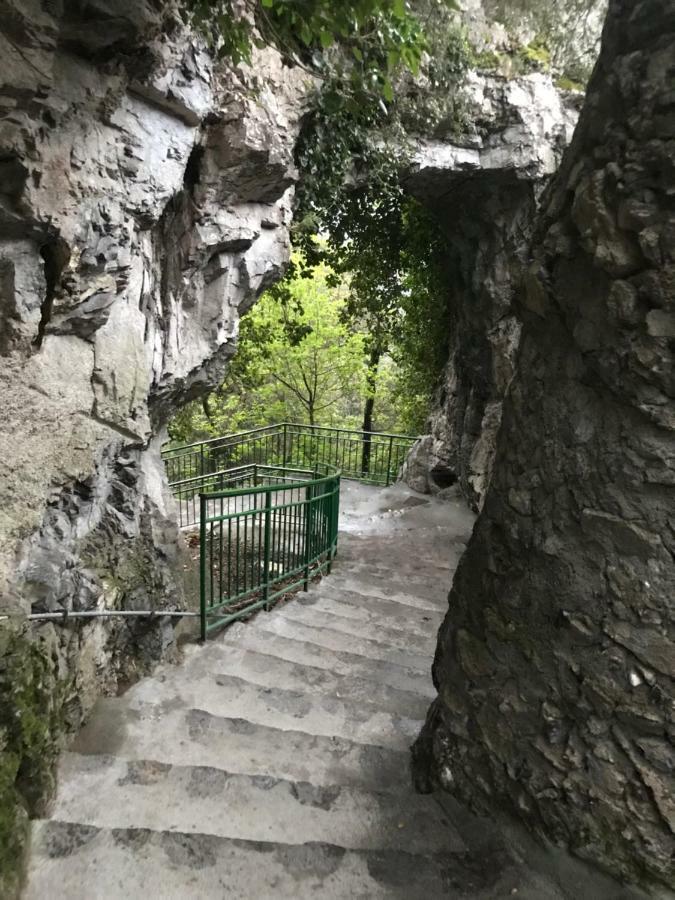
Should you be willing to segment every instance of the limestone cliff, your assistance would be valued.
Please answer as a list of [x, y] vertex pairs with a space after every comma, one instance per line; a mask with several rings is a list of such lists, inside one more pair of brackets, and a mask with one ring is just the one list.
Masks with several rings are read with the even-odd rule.
[[58, 4], [0, 2], [0, 391], [2, 401], [0, 507], [0, 613], [12, 616], [1, 621], [0, 680], [6, 701], [18, 679], [26, 682], [25, 703], [39, 708], [45, 727], [32, 737], [24, 727], [0, 722], [0, 805], [10, 811], [14, 780], [31, 807], [45, 799], [35, 772], [53, 756], [53, 740], [65, 721], [76, 726], [99, 693], [173, 648], [172, 625], [114, 620], [33, 627], [29, 639], [42, 648], [35, 670], [20, 615], [32, 611], [181, 607], [185, 601], [180, 584], [176, 525], [159, 455], [165, 421], [178, 406], [217, 383], [234, 348], [240, 314], [286, 265], [294, 179], [293, 154], [305, 85], [273, 50], [256, 51], [253, 67], [234, 70], [214, 61], [198, 36], [188, 31], [167, 5], [119, 0]]
[[673, 80], [675, 73], [675, 3], [671, 0], [611, 0], [602, 51], [572, 145], [544, 203], [527, 276], [516, 297], [523, 328], [516, 373], [506, 400], [491, 484], [471, 541], [456, 574], [433, 668], [438, 694], [415, 752], [421, 787], [439, 784], [483, 810], [505, 807], [525, 819], [531, 828], [626, 877], [673, 885], [675, 856], [672, 753], [674, 684], [673, 621], [675, 559], [675, 223], [672, 192], [675, 175]]

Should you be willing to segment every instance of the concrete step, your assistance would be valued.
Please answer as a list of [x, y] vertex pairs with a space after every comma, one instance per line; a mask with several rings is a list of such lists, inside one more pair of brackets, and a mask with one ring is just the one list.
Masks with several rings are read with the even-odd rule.
[[341, 737], [359, 743], [376, 745], [404, 751], [413, 743], [422, 725], [422, 720], [407, 718], [339, 698], [257, 685], [235, 676], [216, 674], [197, 675], [193, 671], [187, 679], [180, 670], [152, 680], [138, 682], [125, 696], [130, 708], [141, 713], [150, 707], [159, 705], [165, 709], [200, 709], [222, 718], [242, 718], [260, 725], [281, 729], [302, 730], [310, 734]]
[[[146, 896], [150, 900], [203, 900], [270, 900], [277, 897], [286, 900], [347, 900], [351, 898], [402, 900], [449, 900], [459, 897], [483, 900], [509, 896], [514, 885], [521, 883], [509, 870], [501, 880], [502, 891], [495, 893], [494, 866], [461, 854], [415, 855], [401, 851], [346, 850], [339, 846], [315, 842], [300, 844], [233, 840], [206, 834], [140, 829], [98, 828], [54, 820], [33, 823], [32, 856], [23, 900], [44, 900], [57, 896], [62, 900], [128, 900]], [[518, 897], [524, 900], [554, 900], [551, 894], [532, 894], [519, 891]]]
[[325, 627], [351, 636], [363, 638], [379, 643], [385, 646], [401, 650], [407, 649], [432, 661], [435, 648], [435, 634], [427, 633], [423, 635], [390, 627], [382, 617], [366, 615], [360, 618], [344, 614], [344, 610], [350, 607], [342, 607], [342, 611], [336, 611], [327, 598], [322, 598], [312, 605], [305, 603], [289, 602], [275, 609], [272, 615], [300, 622], [307, 626], [321, 629]]
[[447, 609], [447, 595], [449, 588], [439, 592], [431, 598], [415, 593], [410, 593], [403, 590], [401, 585], [395, 580], [388, 584], [384, 582], [376, 582], [372, 579], [361, 579], [357, 574], [352, 574], [348, 571], [341, 571], [336, 567], [335, 576], [329, 576], [320, 583], [319, 587], [323, 590], [325, 586], [329, 593], [340, 592], [345, 592], [360, 596], [364, 602], [370, 598], [386, 600], [396, 603], [403, 607], [402, 612], [410, 609], [434, 612]]
[[370, 566], [360, 567], [352, 565], [345, 571], [336, 566], [336, 573], [347, 588], [351, 584], [361, 593], [385, 597], [402, 597], [413, 606], [423, 601], [436, 605], [445, 602], [451, 585], [451, 579], [439, 577], [435, 579], [417, 578], [399, 573], [394, 569], [385, 568], [373, 570]]
[[360, 679], [370, 679], [406, 692], [412, 692], [433, 699], [436, 695], [431, 679], [430, 668], [426, 675], [416, 670], [408, 670], [390, 663], [366, 658], [352, 653], [332, 651], [309, 642], [287, 638], [262, 629], [247, 628], [243, 625], [236, 625], [223, 633], [218, 639], [222, 643], [272, 655], [300, 665], [308, 665], [332, 671], [345, 676], [354, 676]]
[[420, 628], [431, 628], [436, 633], [448, 608], [446, 600], [445, 607], [421, 609], [402, 604], [389, 598], [380, 598], [342, 589], [338, 584], [334, 584], [329, 581], [322, 582], [320, 591], [315, 594], [310, 593], [296, 597], [294, 602], [300, 603], [311, 602], [313, 597], [323, 598], [367, 612], [388, 622], [393, 622], [398, 627], [407, 628], [409, 623]]
[[384, 661], [421, 674], [429, 672], [433, 658], [431, 654], [414, 653], [388, 646], [371, 639], [367, 636], [359, 637], [333, 630], [326, 623], [322, 628], [278, 615], [271, 614], [266, 616], [261, 616], [256, 623], [257, 627], [281, 636], [314, 644], [332, 651], [347, 652], [373, 660]]
[[222, 768], [195, 766], [174, 766], [149, 760], [128, 761], [109, 756], [87, 756], [70, 752], [63, 755], [59, 770], [60, 788], [51, 815], [59, 820], [105, 828], [138, 828], [208, 834], [244, 840], [304, 843], [314, 841], [331, 843], [348, 849], [395, 850], [416, 853], [463, 852], [467, 849], [455, 829], [450, 826], [440, 807], [430, 796], [417, 795], [405, 784], [397, 796], [336, 786], [324, 787], [266, 776], [233, 775]]
[[318, 786], [343, 786], [398, 794], [401, 785], [409, 781], [409, 753], [359, 743], [343, 738], [311, 734], [298, 730], [286, 730], [258, 724], [242, 718], [224, 718], [200, 709], [166, 709], [160, 704], [146, 705], [141, 709], [129, 708], [125, 698], [107, 698], [99, 703], [93, 715], [71, 746], [72, 751], [84, 755], [111, 755], [128, 760], [150, 759], [173, 765], [225, 766], [229, 772], [237, 774], [262, 775], [297, 781], [306, 781]]
[[428, 705], [428, 698], [417, 693], [397, 689], [387, 684], [354, 675], [340, 675], [328, 669], [298, 664], [267, 653], [258, 652], [214, 640], [202, 648], [191, 648], [186, 660], [186, 671], [207, 674], [236, 676], [263, 687], [303, 692], [307, 695], [317, 695], [342, 699], [346, 703], [356, 703], [360, 705], [414, 719], [424, 718]]

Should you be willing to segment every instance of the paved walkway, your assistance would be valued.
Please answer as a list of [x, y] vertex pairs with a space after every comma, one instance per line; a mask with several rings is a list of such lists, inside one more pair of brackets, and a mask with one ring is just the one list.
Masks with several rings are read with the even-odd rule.
[[537, 874], [485, 824], [412, 790], [408, 771], [409, 751], [434, 693], [429, 669], [452, 575], [473, 523], [462, 503], [420, 497], [401, 485], [382, 490], [344, 483], [340, 551], [333, 574], [286, 604], [233, 627], [202, 646], [189, 646], [182, 666], [163, 666], [119, 697], [101, 700], [90, 722], [61, 761], [59, 789], [50, 819], [35, 823], [26, 898], [73, 900], [153, 898], [494, 898], [515, 896], [540, 900], [571, 896]]

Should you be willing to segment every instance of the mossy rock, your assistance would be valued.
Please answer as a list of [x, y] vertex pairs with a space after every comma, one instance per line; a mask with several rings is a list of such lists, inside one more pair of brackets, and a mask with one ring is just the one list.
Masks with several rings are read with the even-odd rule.
[[59, 681], [54, 654], [46, 642], [30, 639], [23, 629], [5, 628], [0, 635], [0, 896], [9, 899], [18, 896], [22, 872], [24, 852], [28, 840], [29, 817], [43, 815], [54, 788], [54, 771], [63, 733], [62, 710], [65, 685]]

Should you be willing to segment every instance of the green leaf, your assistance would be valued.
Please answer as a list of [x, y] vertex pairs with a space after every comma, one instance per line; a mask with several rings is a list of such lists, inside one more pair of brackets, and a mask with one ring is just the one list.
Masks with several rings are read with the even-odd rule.
[[352, 52], [354, 56], [358, 61], [362, 62], [363, 60], [363, 54], [361, 50], [358, 46], [354, 46], [353, 48], [352, 46]]
[[406, 5], [405, 0], [394, 0], [393, 6], [393, 10], [394, 14], [400, 18], [404, 18], [406, 15]]
[[382, 92], [385, 100], [391, 103], [394, 99], [394, 95], [393, 86], [389, 78], [386, 78], [383, 84]]
[[326, 30], [322, 30], [319, 35], [321, 46], [325, 49], [329, 48], [333, 44], [334, 40], [332, 33]]
[[266, 8], [270, 9], [274, 7], [275, 0], [261, 0], [262, 6]]

